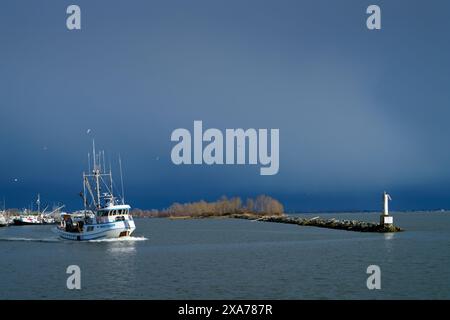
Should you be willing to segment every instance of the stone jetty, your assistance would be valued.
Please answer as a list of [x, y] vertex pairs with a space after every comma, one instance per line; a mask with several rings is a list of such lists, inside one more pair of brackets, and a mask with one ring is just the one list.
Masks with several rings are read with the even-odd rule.
[[319, 218], [321, 217], [307, 218], [297, 217], [285, 215], [277, 216], [259, 216], [252, 214], [235, 214], [230, 216], [233, 218], [246, 219], [256, 221], [280, 223], [295, 224], [302, 226], [310, 226], [333, 229], [362, 232], [390, 233], [403, 231], [404, 230], [393, 225], [385, 225], [369, 222], [353, 220], [338, 220], [334, 218], [329, 219]]

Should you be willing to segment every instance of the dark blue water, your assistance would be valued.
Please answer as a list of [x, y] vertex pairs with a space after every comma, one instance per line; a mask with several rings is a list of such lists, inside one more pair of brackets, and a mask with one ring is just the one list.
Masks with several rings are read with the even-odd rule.
[[[122, 241], [76, 242], [58, 240], [51, 231], [51, 226], [29, 226], [0, 228], [0, 299], [91, 299], [276, 299], [450, 299], [450, 212], [434, 213], [394, 213], [395, 223], [407, 230], [403, 233], [389, 234], [361, 233], [282, 224], [229, 219], [179, 220], [159, 219], [136, 219], [137, 229], [132, 239]], [[66, 286], [66, 267], [77, 264], [81, 269], [81, 290], [68, 290]], [[381, 267], [381, 290], [368, 290], [366, 268], [374, 264]], [[336, 214], [323, 216], [378, 221], [378, 214], [361, 213], [357, 214]]]

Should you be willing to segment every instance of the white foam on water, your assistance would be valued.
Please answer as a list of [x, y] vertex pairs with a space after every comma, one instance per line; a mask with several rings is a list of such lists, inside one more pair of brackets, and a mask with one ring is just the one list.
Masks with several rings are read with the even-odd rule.
[[89, 242], [93, 242], [97, 243], [102, 242], [131, 242], [140, 241], [144, 241], [149, 240], [145, 237], [140, 237], [126, 236], [128, 237], [113, 238], [107, 239], [89, 240], [87, 241]]

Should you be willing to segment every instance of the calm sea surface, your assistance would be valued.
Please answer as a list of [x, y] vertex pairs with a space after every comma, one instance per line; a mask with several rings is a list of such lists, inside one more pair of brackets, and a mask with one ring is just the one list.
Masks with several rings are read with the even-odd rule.
[[[249, 299], [450, 299], [450, 212], [394, 213], [395, 224], [406, 229], [404, 233], [388, 234], [361, 233], [282, 224], [230, 219], [177, 220], [161, 219], [136, 219], [137, 228], [133, 238], [123, 241], [77, 242], [58, 240], [52, 231], [52, 226], [29, 226], [0, 228], [0, 299]], [[381, 267], [381, 290], [368, 290], [366, 268], [374, 264]], [[81, 269], [81, 290], [68, 290], [66, 268], [70, 265], [78, 265]], [[320, 215], [330, 217], [378, 221], [378, 214], [368, 213]]]

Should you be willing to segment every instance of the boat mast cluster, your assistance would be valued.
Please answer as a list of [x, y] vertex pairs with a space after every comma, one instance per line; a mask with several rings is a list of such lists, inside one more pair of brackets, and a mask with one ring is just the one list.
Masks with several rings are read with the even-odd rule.
[[[93, 150], [92, 154], [93, 168], [90, 168], [90, 154], [88, 154], [89, 173], [83, 172], [83, 191], [82, 196], [85, 210], [96, 210], [107, 206], [116, 204], [117, 200], [114, 194], [114, 184], [112, 176], [111, 165], [109, 167], [109, 172], [106, 171], [105, 159], [105, 155], [104, 151], [96, 152], [95, 146], [95, 142], [93, 139]], [[119, 157], [120, 172], [121, 174], [122, 196], [121, 202], [124, 204], [123, 191], [123, 184], [121, 162]], [[88, 198], [87, 191], [90, 197], [90, 202]]]

